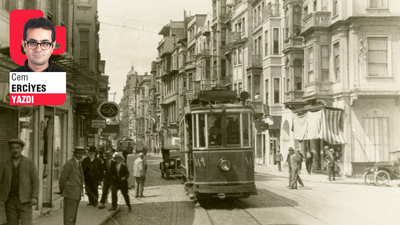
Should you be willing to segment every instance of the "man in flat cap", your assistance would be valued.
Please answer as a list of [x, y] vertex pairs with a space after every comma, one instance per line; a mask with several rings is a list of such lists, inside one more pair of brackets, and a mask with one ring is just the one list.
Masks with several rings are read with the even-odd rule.
[[104, 152], [106, 158], [104, 162], [102, 164], [102, 171], [104, 175], [103, 189], [102, 196], [100, 202], [99, 209], [104, 209], [105, 207], [104, 205], [108, 196], [109, 189], [110, 191], [113, 178], [111, 172], [111, 168], [114, 166], [115, 162], [113, 159], [113, 154], [111, 149], [109, 149]]
[[98, 189], [98, 187], [103, 178], [103, 173], [101, 169], [101, 160], [96, 157], [96, 153], [97, 153], [96, 147], [92, 146], [89, 149], [88, 153], [88, 157], [84, 158], [82, 161], [82, 167], [84, 174], [84, 178], [86, 193], [88, 196], [89, 201], [88, 205], [92, 205], [97, 208], [99, 198]]
[[77, 213], [79, 205], [83, 190], [83, 172], [81, 164], [81, 160], [86, 153], [85, 147], [75, 147], [74, 152], [73, 158], [66, 162], [64, 166], [60, 177], [59, 182], [60, 191], [64, 198], [64, 204], [63, 208], [64, 218], [64, 225], [72, 225], [76, 223]]
[[129, 172], [127, 166], [123, 163], [124, 159], [124, 158], [121, 153], [120, 153], [115, 152], [113, 157], [115, 161], [111, 169], [111, 173], [113, 178], [112, 183], [112, 207], [108, 210], [111, 211], [116, 210], [118, 205], [117, 204], [117, 193], [120, 189], [123, 196], [128, 207], [128, 211], [131, 212], [131, 208], [130, 201], [128, 193], [128, 184]]
[[326, 163], [328, 171], [328, 177], [329, 181], [335, 181], [335, 171], [336, 161], [334, 155], [334, 149], [332, 148], [330, 149], [329, 150], [327, 156], [325, 158]]
[[0, 202], [5, 202], [6, 210], [6, 215], [8, 224], [20, 224], [24, 225], [31, 224], [33, 219], [32, 214], [32, 206], [37, 204], [39, 189], [39, 182], [34, 162], [21, 154], [25, 144], [20, 138], [15, 138], [8, 141], [11, 154], [11, 158], [7, 159], [4, 163], [0, 163]]

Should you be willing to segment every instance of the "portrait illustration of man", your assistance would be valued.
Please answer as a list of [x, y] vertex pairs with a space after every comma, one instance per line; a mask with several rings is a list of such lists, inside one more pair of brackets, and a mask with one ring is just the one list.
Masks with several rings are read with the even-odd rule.
[[21, 44], [27, 57], [23, 66], [13, 70], [10, 72], [65, 72], [65, 71], [53, 65], [50, 59], [56, 45], [55, 36], [56, 38], [55, 27], [48, 19], [41, 17], [29, 19], [25, 24], [23, 31], [23, 38]]

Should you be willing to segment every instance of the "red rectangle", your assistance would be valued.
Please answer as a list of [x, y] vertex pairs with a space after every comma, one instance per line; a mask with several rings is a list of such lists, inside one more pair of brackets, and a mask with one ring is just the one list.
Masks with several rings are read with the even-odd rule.
[[14, 94], [10, 93], [10, 105], [61, 105], [65, 102], [66, 98], [66, 94], [59, 94], [61, 93], [53, 94], [31, 94], [27, 93], [21, 94]]

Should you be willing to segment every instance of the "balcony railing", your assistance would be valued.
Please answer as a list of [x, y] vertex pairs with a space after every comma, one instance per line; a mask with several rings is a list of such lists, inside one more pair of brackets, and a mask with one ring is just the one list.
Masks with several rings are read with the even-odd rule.
[[201, 80], [201, 90], [211, 90], [211, 88], [215, 86], [217, 82], [214, 80], [209, 79], [205, 80]]
[[233, 42], [238, 41], [242, 39], [242, 33], [240, 32], [232, 32], [231, 35], [231, 42]]
[[211, 55], [210, 50], [211, 49], [202, 49], [198, 55], [201, 56], [210, 56]]
[[278, 4], [272, 4], [270, 5], [266, 5], [268, 6], [263, 9], [263, 21], [264, 21], [269, 18], [272, 17], [279, 17], [280, 15], [279, 9], [280, 5]]
[[252, 55], [252, 64], [251, 62], [252, 67], [262, 67], [262, 56], [260, 55]]
[[285, 93], [286, 97], [286, 102], [295, 102], [302, 101], [302, 98], [304, 94], [304, 91], [290, 91]]
[[291, 47], [302, 47], [303, 42], [303, 38], [301, 37], [289, 37], [286, 41], [285, 39], [284, 45], [284, 49]]
[[331, 23], [331, 12], [327, 12], [317, 11], [311, 13], [305, 17], [304, 16], [303, 23], [303, 27], [302, 32], [306, 31], [307, 30], [312, 27], [325, 27], [330, 25]]

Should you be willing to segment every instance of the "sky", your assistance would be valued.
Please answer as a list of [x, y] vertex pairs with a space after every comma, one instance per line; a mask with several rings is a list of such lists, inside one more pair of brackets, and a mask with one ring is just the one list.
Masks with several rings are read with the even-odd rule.
[[101, 59], [106, 61], [105, 74], [109, 76], [110, 88], [109, 93], [116, 93], [115, 98], [113, 94], [109, 94], [109, 101], [114, 101], [119, 103], [123, 93], [123, 89], [126, 79], [126, 75], [130, 70], [133, 64], [135, 70], [141, 75], [146, 72], [150, 75], [151, 62], [156, 60], [158, 42], [163, 38], [158, 33], [164, 25], [168, 24], [170, 20], [177, 21], [183, 21], [184, 9], [189, 15], [211, 13], [212, 4], [212, 0], [112, 0], [98, 0], [98, 12], [100, 24], [100, 47]]

